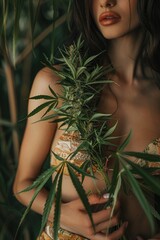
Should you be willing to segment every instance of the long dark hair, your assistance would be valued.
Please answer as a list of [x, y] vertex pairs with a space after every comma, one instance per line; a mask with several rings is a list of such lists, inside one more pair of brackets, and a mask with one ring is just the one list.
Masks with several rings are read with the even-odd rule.
[[140, 21], [142, 25], [142, 27], [144, 31], [144, 39], [143, 44], [141, 50], [142, 55], [142, 59], [145, 59], [147, 64], [155, 71], [160, 74], [160, 26], [159, 27], [160, 19], [160, 1], [158, 0], [138, 0], [137, 3], [137, 8], [139, 16]]
[[70, 42], [74, 41], [75, 40], [81, 35], [83, 40], [84, 40], [84, 50], [87, 50], [88, 54], [91, 55], [97, 54], [101, 52], [104, 52], [104, 50], [107, 50], [107, 42], [98, 29], [96, 25], [92, 16], [91, 8], [91, 4], [92, 0], [73, 0], [73, 2], [71, 18], [70, 24], [71, 32]]
[[[159, 28], [160, 18], [160, 0], [137, 0], [137, 9], [142, 28], [144, 34], [143, 39], [144, 37], [143, 45], [141, 46], [141, 50], [138, 57], [138, 61], [143, 65], [148, 65], [155, 73], [154, 75], [159, 78], [160, 72], [160, 32]], [[92, 0], [73, 0], [73, 9], [71, 18], [72, 20], [71, 24], [72, 34], [72, 40], [77, 38], [81, 34], [84, 40], [85, 44], [85, 48], [88, 49], [89, 54], [96, 54], [107, 49], [108, 46], [107, 41], [102, 35], [96, 26], [92, 16], [91, 10], [91, 6]]]

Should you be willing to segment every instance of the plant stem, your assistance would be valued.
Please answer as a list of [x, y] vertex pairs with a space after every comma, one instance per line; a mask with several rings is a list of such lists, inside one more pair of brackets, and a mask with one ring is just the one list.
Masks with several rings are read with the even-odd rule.
[[[13, 69], [7, 56], [8, 55], [4, 55], [5, 59], [4, 67], [7, 83], [8, 93], [9, 103], [10, 111], [11, 121], [14, 127], [16, 125], [17, 121], [17, 111], [16, 100], [14, 85], [14, 80]], [[19, 159], [18, 158], [19, 148], [19, 143], [18, 134], [15, 128], [13, 128], [12, 131], [13, 147], [15, 160]]]
[[[33, 40], [34, 42], [34, 49], [50, 34], [53, 30], [53, 23], [47, 27], [44, 31]], [[31, 52], [33, 48], [33, 44], [31, 41], [29, 44], [17, 58], [16, 61], [15, 65], [20, 64]], [[63, 16], [58, 19], [55, 23], [55, 28], [57, 28], [57, 27], [65, 22], [67, 16], [65, 13]]]

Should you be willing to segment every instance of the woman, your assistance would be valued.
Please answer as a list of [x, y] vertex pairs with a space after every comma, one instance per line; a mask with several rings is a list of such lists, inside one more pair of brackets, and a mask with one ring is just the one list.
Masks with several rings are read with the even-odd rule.
[[[158, 87], [160, 69], [158, 65], [160, 61], [159, 56], [160, 41], [157, 23], [159, 19], [159, 14], [160, 2], [155, 0], [73, 0], [73, 36], [74, 40], [78, 37], [80, 33], [85, 41], [85, 47], [90, 50], [87, 52], [92, 55], [105, 50], [103, 57], [98, 62], [105, 65], [111, 62], [115, 70], [109, 77], [118, 84], [112, 84], [109, 90], [106, 86], [102, 93], [99, 104], [99, 111], [106, 113], [111, 112], [113, 117], [111, 123], [112, 126], [118, 119], [118, 125], [115, 132], [115, 136], [123, 136], [118, 138], [116, 144], [120, 145], [123, 141], [126, 135], [132, 129], [133, 134], [129, 143], [126, 148], [127, 151], [137, 151], [142, 152], [147, 146], [152, 147], [153, 142], [156, 138], [156, 147], [159, 147], [160, 137], [160, 128], [158, 128], [160, 120], [160, 91]], [[121, 192], [112, 218], [110, 219], [111, 208], [101, 210], [92, 214], [95, 227], [95, 231], [93, 230], [92, 225], [76, 192], [70, 179], [66, 174], [63, 179], [62, 196], [61, 217], [60, 224], [62, 228], [59, 233], [59, 239], [70, 239], [117, 240], [125, 235], [127, 240], [144, 239], [160, 239], [160, 225], [155, 223], [156, 229], [154, 236], [152, 236], [150, 227], [147, 218], [133, 194], [126, 196]], [[33, 183], [34, 179], [38, 176], [46, 156], [51, 149], [59, 154], [66, 150], [62, 145], [69, 143], [77, 144], [77, 135], [68, 136], [61, 130], [59, 130], [57, 125], [46, 122], [32, 123], [40, 118], [44, 112], [28, 119], [20, 153], [18, 169], [14, 185], [14, 194]], [[45, 68], [38, 73], [34, 81], [30, 96], [49, 94], [48, 86], [50, 85], [56, 93], [60, 93], [61, 89], [57, 84], [58, 78], [51, 70]], [[97, 171], [97, 177], [96, 184], [89, 178], [86, 177], [83, 185], [86, 191], [91, 191], [93, 194], [89, 196], [89, 201], [91, 205], [103, 203], [107, 202], [106, 195], [99, 197], [97, 195], [97, 188], [101, 193], [105, 188], [105, 184]], [[47, 190], [43, 189], [33, 203], [32, 209], [41, 214], [48, 194]], [[23, 194], [16, 195], [19, 201], [25, 205], [28, 205], [33, 195], [34, 190]], [[52, 239], [51, 226], [47, 224], [45, 231], [38, 239]], [[36, 101], [29, 101], [28, 111], [30, 112], [43, 102], [42, 100]], [[116, 226], [122, 219], [123, 223], [118, 230], [113, 231], [112, 233], [106, 234], [107, 229]], [[48, 220], [52, 222], [54, 209], [53, 205]], [[51, 165], [55, 160], [52, 154], [51, 155]], [[111, 159], [110, 163], [111, 165], [115, 162]]]

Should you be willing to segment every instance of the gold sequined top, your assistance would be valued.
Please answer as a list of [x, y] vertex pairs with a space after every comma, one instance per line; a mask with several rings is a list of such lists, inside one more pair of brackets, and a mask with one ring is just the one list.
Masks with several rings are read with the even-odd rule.
[[[158, 138], [154, 140], [145, 148], [144, 153], [146, 153], [160, 155], [160, 138]], [[152, 167], [156, 167], [160, 168], [160, 162], [151, 162], [138, 158], [140, 159], [135, 159], [133, 160], [134, 162], [142, 167], [146, 167], [150, 168]], [[160, 174], [160, 171], [158, 171], [156, 172]]]
[[[88, 153], [84, 150], [82, 150], [78, 151], [76, 155], [73, 158], [72, 155], [77, 149], [82, 142], [80, 134], [78, 131], [73, 131], [67, 132], [67, 131], [63, 134], [61, 135], [54, 149], [53, 150], [55, 154], [68, 161], [75, 164], [76, 166], [80, 167], [85, 161], [90, 159], [90, 157]], [[51, 161], [51, 165], [57, 166], [60, 162], [56, 157], [53, 157]], [[67, 167], [65, 167], [64, 172], [64, 174], [68, 175], [68, 172]]]
[[[87, 160], [91, 160], [89, 155], [85, 150], [81, 150], [73, 157], [71, 156], [73, 152], [77, 149], [82, 142], [80, 134], [78, 131], [71, 131], [67, 132], [66, 130], [61, 136], [57, 142], [57, 143], [53, 151], [59, 156], [65, 160], [69, 161], [79, 167]], [[147, 153], [160, 155], [160, 138], [158, 138], [153, 141], [145, 148], [144, 152]], [[143, 167], [160, 167], [160, 162], [151, 162], [141, 159], [136, 158], [131, 160], [133, 161], [133, 162]], [[51, 161], [51, 165], [57, 166], [60, 162], [55, 156]], [[68, 171], [66, 166], [63, 173], [67, 175], [68, 175]], [[94, 173], [96, 171], [96, 167], [94, 165], [93, 169]]]
[[[84, 161], [90, 159], [90, 157], [86, 151], [80, 151], [72, 158], [70, 158], [70, 154], [72, 154], [77, 148], [81, 143], [81, 140], [79, 132], [75, 132], [71, 131], [73, 132], [65, 132], [59, 139], [54, 149], [54, 152], [58, 155], [66, 160], [71, 162], [78, 166], [82, 165]], [[77, 240], [87, 240], [87, 239], [83, 237], [67, 231], [60, 228], [58, 234], [58, 239], [61, 240], [70, 240], [68, 239]], [[144, 152], [152, 154], [155, 154], [160, 155], [160, 138], [158, 138], [150, 143], [145, 149]], [[43, 233], [39, 236], [38, 240], [53, 240], [53, 228], [51, 223], [48, 223]], [[133, 161], [143, 167], [160, 167], [160, 162], [152, 162], [146, 161], [142, 159], [135, 159], [131, 161]], [[52, 165], [57, 165], [61, 162], [57, 159], [53, 157], [51, 164]], [[65, 168], [64, 174], [68, 174], [67, 168], [66, 170]]]

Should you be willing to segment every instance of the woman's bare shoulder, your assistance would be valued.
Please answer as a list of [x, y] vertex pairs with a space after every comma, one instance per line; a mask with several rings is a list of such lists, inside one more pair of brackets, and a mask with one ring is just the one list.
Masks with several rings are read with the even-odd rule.
[[[45, 95], [53, 97], [53, 95], [51, 91], [50, 92], [50, 88], [57, 94], [61, 94], [61, 86], [59, 83], [60, 78], [59, 77], [54, 70], [51, 69], [47, 67], [43, 68], [36, 74], [36, 75], [33, 82], [30, 93], [30, 98], [41, 95]], [[29, 99], [28, 106], [28, 113], [30, 113], [35, 109], [46, 102], [47, 101], [43, 98], [42, 98], [35, 100]], [[43, 109], [35, 115], [31, 117], [30, 117], [28, 121], [33, 122], [39, 120], [47, 110], [47, 107]], [[47, 115], [53, 114], [53, 111], [47, 113]], [[60, 67], [58, 66], [54, 66], [58, 69]]]
[[[59, 83], [58, 85], [60, 79], [58, 75], [57, 75], [55, 71], [48, 67], [44, 67], [37, 73], [33, 82], [33, 83], [30, 95], [38, 95], [42, 94], [45, 95], [50, 94], [49, 86], [54, 89], [55, 92], [59, 91], [60, 87]], [[53, 66], [57, 69], [59, 69], [59, 66], [57, 65], [55, 66]]]

